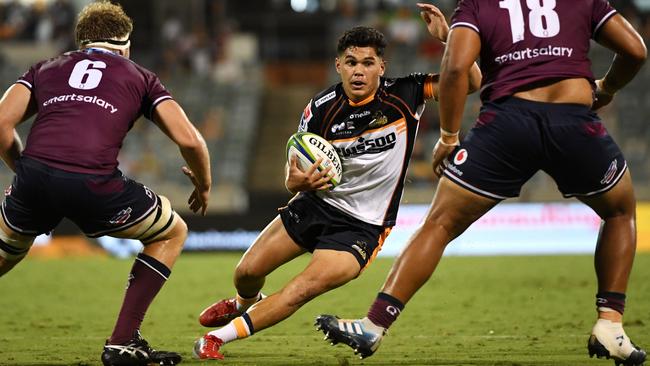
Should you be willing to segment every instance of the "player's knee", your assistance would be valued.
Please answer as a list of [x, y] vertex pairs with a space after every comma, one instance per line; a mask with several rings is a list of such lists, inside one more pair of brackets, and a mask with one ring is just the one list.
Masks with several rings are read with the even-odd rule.
[[177, 220], [178, 220], [176, 224], [176, 231], [178, 236], [181, 236], [184, 240], [187, 238], [189, 230], [186, 222], [179, 216]]
[[188, 235], [188, 227], [185, 221], [181, 217], [177, 215], [177, 218], [173, 228], [168, 234], [170, 239], [178, 239], [176, 240], [172, 240], [173, 243], [177, 243], [181, 247], [183, 247]]
[[451, 212], [441, 209], [436, 209], [435, 206], [425, 220], [424, 225], [426, 229], [436, 231], [441, 230], [445, 232], [450, 238], [454, 238], [464, 231], [467, 225], [464, 224], [462, 217], [458, 217]]
[[237, 264], [235, 271], [234, 277], [236, 283], [253, 281], [265, 277], [266, 274], [262, 272], [261, 266], [255, 266], [252, 262], [244, 260]]
[[624, 175], [616, 185], [610, 190], [604, 193], [593, 196], [583, 197], [579, 199], [591, 207], [602, 219], [606, 220], [612, 218], [634, 220], [636, 209], [636, 202], [633, 185], [629, 171], [626, 171]]
[[159, 204], [156, 210], [146, 219], [142, 222], [133, 238], [141, 241], [145, 246], [152, 243], [167, 240], [182, 245], [187, 237], [187, 226], [180, 216], [174, 212], [168, 199], [163, 196], [159, 196]]

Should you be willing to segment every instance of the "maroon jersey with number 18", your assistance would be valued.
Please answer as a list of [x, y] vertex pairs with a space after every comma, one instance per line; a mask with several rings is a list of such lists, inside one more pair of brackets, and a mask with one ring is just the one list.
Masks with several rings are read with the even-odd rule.
[[93, 174], [112, 174], [117, 166], [117, 156], [127, 132], [142, 114], [151, 120], [154, 106], [172, 97], [162, 85], [156, 75], [126, 58], [104, 50], [92, 48], [70, 52], [32, 66], [17, 82], [29, 88], [38, 108], [37, 115], [27, 139], [23, 155], [59, 169], [73, 172]]
[[511, 95], [518, 91], [542, 81], [570, 78], [585, 78], [593, 82], [593, 77], [588, 53], [591, 39], [595, 37], [602, 25], [616, 13], [606, 0], [461, 0], [453, 15], [451, 28], [460, 27], [468, 27], [479, 33], [481, 44], [480, 62], [483, 75], [481, 97], [482, 101], [490, 101]]

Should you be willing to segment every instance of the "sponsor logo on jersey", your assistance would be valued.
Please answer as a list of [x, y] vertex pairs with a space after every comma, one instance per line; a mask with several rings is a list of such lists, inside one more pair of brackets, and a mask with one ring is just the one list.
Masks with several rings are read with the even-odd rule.
[[300, 123], [299, 126], [299, 131], [307, 131], [309, 121], [312, 119], [313, 115], [311, 109], [311, 104], [312, 102], [311, 99], [305, 108], [301, 117]]
[[385, 80], [384, 85], [387, 88], [395, 84], [396, 81], [393, 79], [387, 79], [389, 80]]
[[561, 47], [549, 45], [549, 46], [538, 48], [527, 48], [523, 50], [518, 50], [508, 53], [502, 55], [495, 58], [495, 62], [499, 64], [510, 61], [519, 61], [523, 60], [536, 58], [542, 56], [548, 56], [565, 57], [570, 58], [573, 52], [573, 48], [565, 47]]
[[333, 125], [331, 129], [331, 132], [335, 134], [344, 135], [348, 135], [352, 134], [352, 133], [355, 128], [354, 122], [352, 121], [345, 121], [347, 122], [342, 122], [338, 124]]
[[132, 209], [133, 208], [129, 207], [125, 209], [122, 209], [119, 213], [109, 220], [109, 223], [113, 225], [121, 225], [127, 222], [128, 218], [129, 219], [132, 212]]
[[609, 184], [614, 178], [618, 169], [617, 168], [617, 161], [613, 160], [609, 166], [603, 178], [600, 182], [602, 184]]
[[453, 162], [456, 165], [460, 165], [464, 163], [467, 159], [468, 155], [468, 153], [466, 149], [460, 149], [456, 154], [454, 157]]
[[356, 142], [356, 143], [348, 147], [337, 147], [338, 156], [344, 157], [357, 156], [367, 154], [376, 154], [393, 149], [395, 146], [397, 138], [395, 132], [388, 133], [389, 134], [375, 138], [369, 138], [359, 137]]
[[11, 195], [12, 189], [12, 185], [10, 184], [4, 191], [4, 195], [7, 196]]
[[333, 133], [336, 133], [341, 130], [345, 128], [346, 126], [345, 122], [341, 122], [343, 123], [333, 125], [331, 129], [332, 134]]
[[116, 113], [119, 110], [114, 105], [108, 102], [103, 99], [96, 96], [91, 96], [76, 94], [69, 94], [65, 95], [62, 95], [50, 98], [41, 105], [44, 107], [55, 103], [64, 102], [74, 102], [72, 101], [94, 104], [108, 111], [112, 114]]
[[314, 102], [315, 107], [318, 107], [323, 104], [332, 99], [336, 96], [336, 93], [337, 92], [333, 91], [329, 93], [315, 101], [315, 104]]
[[385, 117], [381, 111], [377, 111], [373, 116], [373, 120], [369, 123], [368, 127], [371, 128], [377, 128], [387, 124], [388, 120], [386, 116]]
[[370, 115], [372, 113], [368, 110], [363, 111], [358, 113], [354, 113], [350, 114], [349, 119], [353, 119], [362, 118]]

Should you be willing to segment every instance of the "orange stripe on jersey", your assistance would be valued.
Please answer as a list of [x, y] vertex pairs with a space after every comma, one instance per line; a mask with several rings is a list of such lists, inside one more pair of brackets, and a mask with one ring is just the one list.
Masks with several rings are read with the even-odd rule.
[[400, 118], [402, 119], [397, 120], [377, 129], [368, 130], [361, 134], [357, 136], [344, 139], [340, 139], [328, 140], [331, 142], [341, 142], [354, 141], [358, 139], [359, 137], [388, 128], [395, 127], [399, 130], [401, 127], [406, 128], [406, 121], [404, 118]]
[[362, 271], [370, 265], [374, 260], [381, 249], [386, 239], [390, 233], [392, 229], [392, 227], [386, 227], [383, 232], [379, 235], [378, 241], [378, 245], [377, 246], [373, 252], [370, 258], [366, 264], [361, 270]]
[[426, 77], [424, 85], [424, 98], [427, 99], [431, 99], [435, 97], [434, 92], [434, 75], [430, 74]]
[[235, 319], [232, 322], [235, 327], [238, 339], [247, 337], [251, 334], [247, 331], [247, 326], [243, 323], [245, 322], [243, 318], [239, 317]]

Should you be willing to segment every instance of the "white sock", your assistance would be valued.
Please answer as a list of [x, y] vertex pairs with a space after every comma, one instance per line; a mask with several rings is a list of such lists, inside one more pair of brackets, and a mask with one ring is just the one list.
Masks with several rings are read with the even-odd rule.
[[378, 334], [384, 334], [386, 329], [372, 322], [369, 318], [365, 317], [361, 319], [360, 320], [360, 321], [363, 325], [365, 329]]
[[250, 336], [250, 330], [246, 322], [242, 317], [237, 317], [239, 318], [234, 319], [229, 323], [225, 326], [219, 329], [212, 331], [208, 332], [208, 334], [216, 336], [224, 342], [224, 344], [232, 341], [238, 339], [245, 338]]

